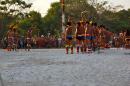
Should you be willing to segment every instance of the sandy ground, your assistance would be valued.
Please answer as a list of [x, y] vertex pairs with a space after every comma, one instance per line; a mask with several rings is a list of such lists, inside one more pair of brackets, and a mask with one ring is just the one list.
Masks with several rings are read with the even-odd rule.
[[[4, 84], [3, 86], [130, 86], [130, 50], [120, 49], [114, 49], [102, 50], [100, 53], [96, 52], [91, 54], [75, 54], [77, 53], [71, 54], [65, 54], [64, 49], [37, 49], [33, 50], [29, 51], [31, 52], [27, 52], [23, 50], [19, 50], [18, 52], [8, 52], [4, 50], [0, 50], [0, 71], [2, 79], [2, 81]], [[0, 82], [0, 86], [2, 86], [1, 84], [1, 80]]]

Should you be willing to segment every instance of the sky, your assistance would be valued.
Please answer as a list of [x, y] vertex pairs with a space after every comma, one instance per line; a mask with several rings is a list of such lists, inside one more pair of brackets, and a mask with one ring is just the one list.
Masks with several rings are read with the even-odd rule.
[[[33, 3], [32, 9], [41, 13], [42, 15], [43, 16], [47, 14], [47, 11], [50, 7], [51, 3], [58, 1], [61, 1], [59, 0], [27, 0]], [[121, 5], [126, 9], [130, 8], [130, 0], [106, 0], [104, 1], [108, 1], [111, 6], [114, 6]], [[101, 1], [102, 0], [100, 0], [100, 1]]]
[[33, 4], [32, 9], [37, 11], [41, 13], [42, 15], [43, 16], [47, 14], [47, 11], [50, 7], [51, 3], [56, 2], [61, 0], [29, 0], [33, 2]]

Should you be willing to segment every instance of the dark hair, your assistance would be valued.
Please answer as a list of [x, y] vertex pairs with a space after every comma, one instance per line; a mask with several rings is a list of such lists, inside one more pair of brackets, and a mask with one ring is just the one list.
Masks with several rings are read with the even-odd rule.
[[80, 22], [77, 22], [77, 25], [80, 26]]
[[103, 28], [107, 28], [104, 26], [103, 24]]
[[126, 32], [126, 36], [130, 36], [130, 30], [127, 29]]
[[97, 23], [95, 22], [96, 23], [92, 23], [92, 26], [97, 26]]
[[71, 26], [72, 23], [71, 22], [67, 22], [67, 25]]
[[89, 21], [86, 21], [86, 24], [89, 24]]
[[100, 25], [101, 29], [102, 28], [106, 27], [104, 25]]

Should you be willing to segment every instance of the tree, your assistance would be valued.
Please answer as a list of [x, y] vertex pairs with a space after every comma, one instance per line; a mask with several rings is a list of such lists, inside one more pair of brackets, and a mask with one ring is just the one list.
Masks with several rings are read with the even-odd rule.
[[32, 5], [32, 3], [29, 3], [29, 4], [22, 0], [1, 0], [0, 3], [0, 12], [1, 12], [7, 15], [16, 15], [20, 13], [24, 13], [26, 10], [27, 9], [31, 7]]
[[33, 28], [33, 32], [35, 32], [32, 34], [38, 35], [38, 31], [41, 30], [42, 32], [42, 27], [43, 29], [42, 24], [43, 24], [41, 14], [38, 12], [34, 11], [30, 11], [27, 16], [23, 19], [19, 20], [19, 24], [18, 25], [20, 29], [23, 29], [19, 31], [23, 31], [21, 33], [23, 34], [25, 32], [30, 28], [32, 27]]
[[56, 2], [51, 4], [51, 8], [49, 9], [47, 14], [43, 19], [44, 26], [43, 24], [44, 27], [42, 31], [42, 34], [43, 32], [46, 36], [48, 34], [46, 33], [51, 33], [53, 35], [60, 35], [56, 33], [61, 33], [62, 29], [61, 28], [61, 7], [59, 2]]
[[25, 1], [21, 0], [0, 0], [0, 16], [2, 17], [1, 20], [2, 21], [1, 24], [2, 27], [0, 28], [2, 28], [0, 32], [0, 35], [3, 35], [1, 36], [0, 37], [2, 37], [6, 32], [8, 27], [9, 27], [10, 24], [14, 23], [14, 24], [19, 22], [20, 19], [24, 17], [24, 15], [29, 11], [27, 11], [32, 5], [32, 3], [26, 3]]
[[68, 0], [70, 1], [66, 0], [65, 1], [65, 8], [66, 16], [68, 17], [69, 16], [73, 17], [74, 21], [79, 21], [81, 18], [81, 16], [84, 11], [84, 13], [82, 17], [84, 17], [84, 19], [89, 19], [90, 17], [94, 17], [93, 13], [94, 14], [96, 15], [97, 14], [95, 8], [89, 4], [87, 0]]

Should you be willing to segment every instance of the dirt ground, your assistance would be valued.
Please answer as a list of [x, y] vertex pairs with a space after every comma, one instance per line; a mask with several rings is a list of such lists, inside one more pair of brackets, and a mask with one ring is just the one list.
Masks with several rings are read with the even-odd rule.
[[[65, 54], [65, 50], [63, 49], [36, 49], [32, 50], [29, 52], [23, 51], [25, 50], [20, 50], [16, 52], [10, 51], [12, 52], [8, 52], [6, 51], [1, 49], [0, 52], [0, 72], [3, 84], [5, 84], [3, 86], [130, 86], [130, 50], [122, 49], [116, 49], [112, 48], [114, 49], [101, 50], [99, 54], [99, 52], [95, 52], [90, 54], [84, 53], [86, 54], [75, 54], [77, 53], [71, 54]], [[1, 79], [0, 82], [0, 86], [2, 86], [1, 84]]]

